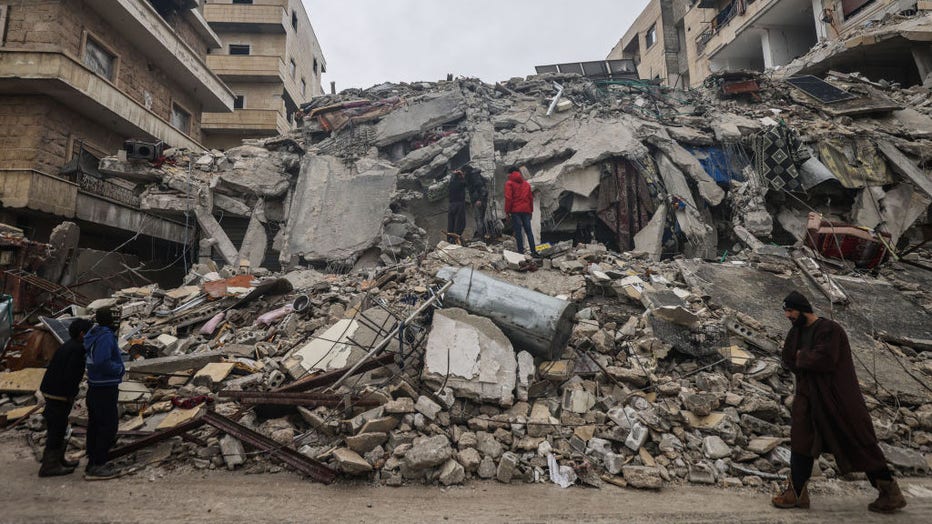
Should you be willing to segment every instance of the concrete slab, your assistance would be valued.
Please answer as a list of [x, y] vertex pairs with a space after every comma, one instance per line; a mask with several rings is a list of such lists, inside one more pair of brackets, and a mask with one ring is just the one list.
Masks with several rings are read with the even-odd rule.
[[46, 370], [43, 368], [27, 368], [21, 370], [8, 373], [0, 373], [0, 392], [13, 393], [33, 393], [39, 389]]
[[465, 116], [465, 101], [460, 94], [450, 91], [433, 98], [422, 101], [401, 109], [396, 110], [386, 116], [377, 124], [374, 144], [380, 148], [415, 136], [427, 130], [449, 122], [457, 120]]
[[464, 309], [450, 308], [435, 312], [432, 326], [426, 347], [422, 377], [425, 381], [438, 385], [444, 383], [453, 390], [455, 396], [496, 403], [503, 406], [511, 406], [514, 401], [514, 391], [517, 379], [517, 361], [512, 344], [499, 328], [487, 318], [468, 314]]
[[780, 302], [790, 291], [797, 290], [806, 295], [812, 303], [816, 313], [827, 317], [834, 313], [834, 318], [846, 329], [860, 382], [867, 384], [881, 383], [885, 389], [918, 403], [928, 402], [930, 394], [896, 362], [890, 352], [882, 348], [870, 335], [875, 331], [883, 331], [893, 337], [909, 337], [932, 340], [932, 316], [891, 284], [878, 280], [835, 276], [834, 280], [848, 295], [850, 302], [847, 306], [831, 305], [822, 293], [801, 274], [786, 277], [750, 268], [706, 263], [695, 259], [678, 261], [687, 283], [700, 289], [711, 297], [712, 302], [745, 313], [762, 324], [767, 333], [782, 341], [790, 327], [782, 313]]
[[332, 261], [353, 261], [364, 251], [378, 244], [381, 237], [383, 218], [388, 211], [392, 193], [396, 187], [397, 169], [386, 163], [364, 159], [349, 167], [338, 157], [306, 155], [303, 160], [286, 228], [287, 239], [281, 253], [283, 264], [290, 265], [298, 256], [311, 263], [326, 263]]

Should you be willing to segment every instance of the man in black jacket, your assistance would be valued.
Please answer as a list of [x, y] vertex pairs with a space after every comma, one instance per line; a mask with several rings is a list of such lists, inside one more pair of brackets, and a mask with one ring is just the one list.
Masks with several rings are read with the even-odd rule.
[[450, 178], [448, 198], [448, 225], [447, 232], [456, 236], [447, 238], [449, 242], [455, 242], [462, 239], [466, 224], [467, 190], [470, 197], [470, 203], [475, 206], [476, 220], [476, 227], [475, 238], [483, 238], [486, 234], [485, 212], [488, 205], [488, 191], [480, 170], [468, 165], [454, 171]]
[[45, 399], [44, 417], [47, 425], [47, 435], [45, 448], [39, 473], [40, 477], [72, 474], [78, 462], [67, 461], [64, 456], [66, 451], [65, 436], [68, 422], [68, 418], [85, 372], [85, 349], [83, 343], [84, 334], [94, 325], [91, 321], [79, 318], [71, 323], [69, 327], [70, 339], [60, 346], [53, 356], [43, 378], [40, 389]]

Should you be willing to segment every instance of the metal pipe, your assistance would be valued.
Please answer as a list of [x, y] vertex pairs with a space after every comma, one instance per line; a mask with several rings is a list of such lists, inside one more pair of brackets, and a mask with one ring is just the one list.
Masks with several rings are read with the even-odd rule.
[[447, 266], [440, 270], [437, 275], [454, 283], [444, 295], [444, 305], [463, 308], [471, 313], [489, 318], [499, 327], [515, 346], [515, 351], [526, 350], [536, 356], [548, 360], [559, 359], [572, 333], [574, 316], [578, 307], [573, 303], [555, 298], [529, 289], [499, 280], [468, 267], [456, 268]]

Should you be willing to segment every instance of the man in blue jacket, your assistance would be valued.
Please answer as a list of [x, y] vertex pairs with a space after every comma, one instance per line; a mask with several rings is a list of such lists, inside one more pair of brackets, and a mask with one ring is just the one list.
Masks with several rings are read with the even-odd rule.
[[112, 310], [103, 309], [96, 312], [97, 324], [84, 336], [88, 385], [87, 397], [88, 421], [86, 444], [88, 464], [85, 470], [85, 480], [101, 480], [115, 478], [120, 473], [107, 463], [109, 451], [116, 439], [119, 420], [118, 405], [118, 389], [125, 371], [115, 332], [116, 330]]

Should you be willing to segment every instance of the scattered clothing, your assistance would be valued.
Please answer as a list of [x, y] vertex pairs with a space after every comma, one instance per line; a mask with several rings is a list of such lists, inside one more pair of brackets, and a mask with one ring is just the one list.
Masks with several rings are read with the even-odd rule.
[[778, 190], [797, 191], [801, 189], [800, 174], [797, 167], [811, 156], [803, 147], [797, 134], [784, 124], [768, 128], [746, 138], [746, 145], [753, 151], [753, 165], [758, 174], [768, 181], [771, 186]]

